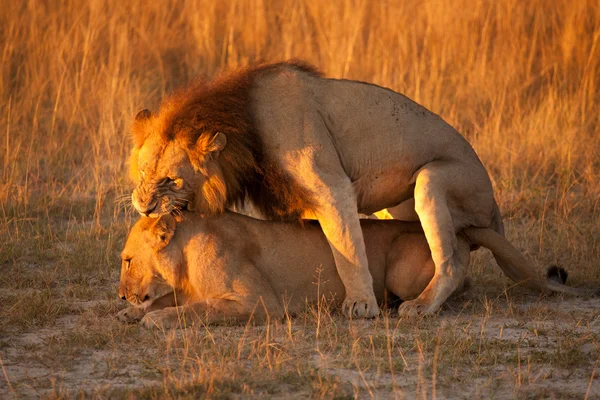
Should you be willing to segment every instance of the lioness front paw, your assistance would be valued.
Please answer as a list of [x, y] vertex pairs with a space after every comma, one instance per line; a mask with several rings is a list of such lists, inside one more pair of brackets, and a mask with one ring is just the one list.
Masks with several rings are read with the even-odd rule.
[[369, 300], [362, 299], [358, 299], [353, 297], [347, 296], [342, 305], [342, 310], [344, 314], [349, 318], [373, 318], [379, 314], [379, 307], [376, 300], [374, 296], [370, 296]]
[[162, 329], [167, 329], [177, 327], [178, 323], [178, 317], [177, 313], [170, 312], [169, 310], [158, 310], [147, 313], [142, 319], [140, 324], [149, 329], [159, 328]]
[[399, 307], [398, 311], [398, 315], [402, 317], [421, 316], [429, 316], [433, 315], [439, 311], [440, 307], [436, 307], [422, 301], [418, 299], [403, 302]]
[[133, 306], [122, 310], [117, 314], [117, 318], [121, 321], [127, 323], [133, 323], [139, 321], [147, 313], [144, 309], [140, 307], [133, 307]]

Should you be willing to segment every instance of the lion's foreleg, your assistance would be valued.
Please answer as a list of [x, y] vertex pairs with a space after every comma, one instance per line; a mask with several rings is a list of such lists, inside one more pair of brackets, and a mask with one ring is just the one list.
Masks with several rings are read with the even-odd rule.
[[148, 313], [154, 311], [163, 309], [167, 307], [171, 307], [176, 305], [178, 297], [175, 292], [171, 292], [160, 297], [153, 301], [150, 305], [146, 307], [142, 306], [132, 306], [122, 310], [117, 314], [117, 318], [123, 322], [131, 323], [132, 322], [136, 322], [140, 320]]
[[330, 134], [316, 108], [303, 114], [302, 127], [303, 131], [288, 136], [300, 138], [301, 150], [288, 151], [282, 159], [282, 167], [313, 195], [313, 211], [319, 222], [330, 245], [338, 273], [344, 285], [346, 293], [343, 305], [344, 313], [349, 317], [374, 317], [380, 312], [373, 289], [373, 281], [369, 270], [364, 241], [359, 219], [356, 191], [340, 160], [336, 147], [330, 139]]
[[376, 316], [379, 310], [373, 290], [373, 282], [368, 267], [365, 245], [358, 215], [356, 196], [348, 178], [344, 178], [341, 182], [330, 183], [320, 182], [315, 185], [319, 195], [319, 207], [315, 212], [332, 250], [337, 270], [346, 290], [346, 295], [343, 305], [343, 312], [348, 316], [368, 318]]
[[205, 299], [200, 301], [181, 306], [164, 308], [165, 309], [147, 313], [141, 321], [143, 325], [149, 328], [159, 327], [160, 328], [171, 328], [179, 326], [200, 325], [221, 325], [227, 323], [246, 323], [250, 321], [257, 323], [262, 323], [271, 318], [283, 317], [283, 313], [279, 313], [275, 308], [264, 304], [260, 298], [253, 308], [236, 300], [216, 299]]

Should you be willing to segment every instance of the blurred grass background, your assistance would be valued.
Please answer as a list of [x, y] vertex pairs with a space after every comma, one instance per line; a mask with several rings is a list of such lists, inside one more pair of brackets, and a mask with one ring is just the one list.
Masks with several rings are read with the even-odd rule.
[[489, 392], [491, 396], [582, 398], [591, 391], [598, 362], [597, 307], [594, 301], [548, 298], [541, 303], [504, 290], [512, 283], [490, 264], [490, 254], [476, 252], [472, 268], [475, 285], [466, 297], [449, 304], [438, 318], [409, 321], [388, 318], [350, 323], [318, 308], [293, 320], [262, 327], [151, 332], [117, 322], [113, 316], [124, 304], [115, 296], [120, 266], [118, 255], [131, 222], [138, 217], [120, 201], [131, 192], [126, 165], [129, 149], [129, 125], [140, 108], [155, 108], [165, 94], [194, 77], [207, 76], [258, 61], [278, 61], [298, 56], [316, 65], [329, 76], [369, 81], [402, 92], [442, 116], [472, 143], [492, 177], [510, 240], [541, 267], [554, 262], [568, 268], [573, 285], [598, 286], [600, 275], [600, 3], [596, 0], [439, 0], [373, 1], [261, 0], [203, 1], [0, 0], [0, 365], [0, 393], [49, 398], [91, 397], [226, 397], [231, 394], [300, 392], [299, 397], [387, 397], [400, 386], [411, 397], [435, 397], [436, 377], [440, 395], [473, 397]]
[[[0, 0], [0, 30], [0, 266], [17, 270], [24, 265], [60, 265], [107, 271], [106, 279], [114, 279], [118, 263], [116, 256], [132, 215], [114, 199], [131, 191], [125, 165], [130, 147], [127, 129], [137, 110], [155, 107], [167, 92], [196, 76], [207, 76], [258, 61], [275, 61], [298, 56], [316, 65], [329, 76], [369, 81], [402, 92], [442, 116], [471, 142], [491, 174], [511, 240], [539, 262], [560, 262], [581, 276], [599, 278], [600, 232], [598, 202], [600, 191], [600, 4], [594, 0], [569, 1], [467, 0], [387, 1], [345, 0], [334, 2], [307, 0], [103, 1], [55, 0], [19, 2]], [[69, 263], [68, 254], [87, 254]]]

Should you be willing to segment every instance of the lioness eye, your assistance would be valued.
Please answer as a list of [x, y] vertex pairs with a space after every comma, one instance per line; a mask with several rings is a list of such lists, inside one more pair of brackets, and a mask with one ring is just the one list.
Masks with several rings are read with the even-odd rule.
[[180, 178], [176, 178], [178, 179], [174, 179], [173, 182], [176, 187], [181, 187], [183, 183], [183, 180]]

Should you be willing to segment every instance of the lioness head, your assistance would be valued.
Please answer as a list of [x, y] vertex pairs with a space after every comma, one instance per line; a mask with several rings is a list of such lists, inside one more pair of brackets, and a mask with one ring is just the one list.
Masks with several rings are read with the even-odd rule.
[[172, 216], [168, 215], [164, 217], [155, 219], [143, 217], [132, 227], [121, 255], [121, 272], [119, 288], [119, 297], [135, 305], [151, 304], [155, 299], [174, 290], [169, 282], [173, 280], [173, 263], [166, 259], [162, 254], [174, 235], [176, 223]]
[[134, 145], [130, 159], [131, 177], [137, 184], [132, 194], [132, 203], [139, 213], [153, 218], [187, 209], [191, 210], [195, 208], [204, 213], [214, 213], [223, 211], [227, 196], [223, 173], [217, 159], [227, 143], [227, 137], [222, 132], [201, 131], [181, 121], [177, 123], [153, 116], [148, 110], [143, 110], [138, 113], [132, 126]]

